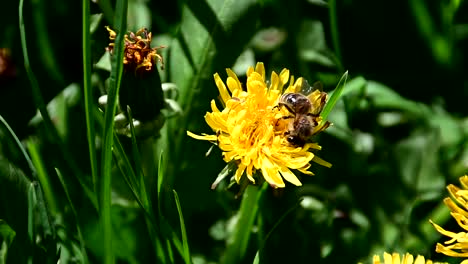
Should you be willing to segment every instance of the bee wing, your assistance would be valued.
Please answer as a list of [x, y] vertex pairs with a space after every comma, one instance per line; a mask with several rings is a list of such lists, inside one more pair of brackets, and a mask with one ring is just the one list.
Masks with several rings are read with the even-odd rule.
[[320, 81], [316, 81], [312, 86], [313, 90], [312, 91], [318, 90], [318, 91], [322, 92], [323, 90], [323, 85]]
[[307, 80], [303, 79], [301, 87], [299, 92], [302, 94], [307, 96], [311, 94], [316, 90], [323, 91], [323, 87], [322, 83], [318, 81], [313, 84], [312, 86], [310, 85], [309, 84]]

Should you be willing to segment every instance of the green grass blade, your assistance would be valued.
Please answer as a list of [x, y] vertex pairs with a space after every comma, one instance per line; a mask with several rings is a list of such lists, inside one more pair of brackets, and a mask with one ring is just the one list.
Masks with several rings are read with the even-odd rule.
[[51, 184], [42, 160], [40, 156], [40, 153], [37, 147], [36, 143], [32, 142], [33, 141], [28, 139], [27, 144], [31, 158], [37, 170], [37, 177], [40, 183], [44, 193], [44, 195], [48, 203], [50, 209], [52, 213], [57, 213], [57, 207]]
[[[174, 246], [178, 253], [180, 253], [183, 257], [184, 253], [183, 243], [180, 239], [166, 220], [163, 218], [161, 208], [162, 195], [163, 184], [165, 180], [164, 178], [166, 166], [165, 168], [166, 164], [163, 157], [163, 153], [161, 150], [158, 167], [158, 173], [157, 192], [158, 214], [159, 219], [158, 219], [162, 226], [162, 230], [165, 231], [165, 235], [170, 238], [170, 240]], [[167, 246], [169, 257], [173, 258], [172, 255], [172, 250], [170, 246]]]
[[176, 204], [179, 216], [181, 231], [182, 240], [183, 246], [183, 257], [185, 261], [185, 263], [191, 263], [190, 251], [189, 248], [187, 236], [184, 221], [179, 199], [176, 191], [174, 189], [173, 191], [174, 197]]
[[134, 160], [135, 166], [135, 174], [136, 178], [135, 181], [137, 185], [134, 187], [137, 187], [139, 191], [140, 196], [142, 200], [145, 204], [145, 208], [150, 206], [150, 200], [148, 199], [147, 190], [145, 184], [143, 169], [143, 166], [137, 142], [133, 120], [132, 112], [129, 106], [127, 106], [128, 120], [130, 120], [129, 124], [130, 126], [131, 137], [132, 147], [132, 152]]
[[[116, 163], [117, 166], [124, 178], [124, 180], [127, 184], [132, 194], [139, 205], [144, 211], [145, 215], [150, 219], [151, 219], [150, 214], [144, 204], [141, 200], [139, 195], [137, 191], [133, 185], [131, 183], [129, 177], [126, 172], [122, 166], [117, 160]], [[133, 173], [128, 173], [128, 174], [132, 174]]]
[[37, 184], [38, 176], [38, 172], [33, 162], [27, 153], [25, 149], [14, 132], [8, 124], [0, 114], [0, 123], [7, 129], [23, 155], [30, 169], [34, 185], [30, 185], [36, 187], [33, 191], [36, 191], [34, 198], [35, 203], [33, 204], [38, 208], [32, 212], [37, 212], [40, 216], [41, 222], [40, 222], [42, 230], [45, 236], [55, 238], [55, 230], [53, 226], [50, 221], [50, 213], [47, 206], [43, 196], [41, 187]]
[[[293, 206], [286, 211], [276, 222], [274, 225], [262, 239], [260, 242], [260, 244], [259, 248], [255, 257], [257, 259], [258, 257], [258, 260], [254, 260], [254, 262], [257, 261], [259, 261], [260, 255], [262, 251], [265, 246], [267, 241], [271, 235], [276, 229], [284, 220], [284, 219], [297, 209], [300, 205], [300, 201], [294, 206]], [[262, 228], [261, 225], [262, 224], [259, 224], [260, 228]]]
[[259, 263], [260, 259], [259, 256], [259, 252], [257, 251], [254, 259], [253, 264], [259, 264], [260, 262]]
[[[144, 212], [148, 226], [149, 234], [158, 256], [163, 259], [171, 259], [172, 252], [170, 247], [164, 248], [163, 243], [166, 239], [158, 224], [164, 221], [162, 219], [158, 219], [153, 212], [152, 207], [149, 201], [147, 202], [141, 199], [141, 194], [137, 192], [136, 183], [131, 181], [136, 181], [136, 175], [131, 164], [119, 139], [116, 133], [114, 135], [114, 156], [123, 163], [123, 166], [116, 162], [117, 165], [125, 181], [129, 187], [135, 199]], [[172, 234], [172, 241], [182, 256], [183, 254], [182, 244], [178, 237], [174, 237], [174, 233], [170, 227], [166, 225], [165, 234], [171, 236]], [[168, 263], [174, 263], [172, 261]]]
[[[32, 182], [29, 187], [28, 190], [28, 231], [27, 229], [29, 241], [34, 249], [35, 241], [35, 234], [34, 223], [35, 219], [34, 216], [35, 206], [37, 202], [35, 190], [34, 185], [37, 183]], [[28, 257], [28, 263], [33, 263], [33, 254], [32, 251]]]
[[[165, 165], [162, 150], [159, 159], [158, 167], [157, 198], [158, 216], [157, 214], [158, 219], [158, 223], [160, 223], [165, 236], [171, 239], [167, 240], [170, 241], [180, 255], [183, 256], [185, 255], [184, 251], [184, 247], [183, 243], [172, 228], [167, 222], [162, 215], [161, 206], [162, 196], [162, 192], [164, 180], [165, 170]], [[171, 246], [167, 244], [167, 252], [169, 259], [173, 259], [173, 254]]]
[[79, 223], [78, 216], [78, 214], [72, 201], [66, 184], [60, 171], [56, 168], [55, 169], [58, 177], [66, 196], [67, 200], [69, 204], [75, 219], [76, 223], [77, 232], [78, 236], [78, 240], [80, 241], [80, 249], [85, 261], [85, 263], [89, 263], [89, 261], [86, 250], [84, 241]]
[[[82, 179], [81, 175], [81, 171], [75, 162], [75, 160], [66, 149], [64, 144], [54, 125], [46, 108], [46, 105], [41, 94], [37, 80], [30, 66], [26, 39], [26, 35], [24, 22], [23, 11], [24, 0], [20, 0], [19, 7], [19, 20], [20, 28], [21, 44], [23, 53], [25, 70], [31, 85], [33, 100], [39, 111], [43, 119], [44, 125], [50, 136], [50, 140], [53, 142], [56, 142], [63, 157], [68, 166], [75, 175], [80, 183], [81, 186], [85, 189], [90, 189], [86, 185]], [[91, 196], [90, 199], [94, 201], [96, 198]]]
[[329, 114], [337, 102], [341, 95], [346, 84], [346, 83], [348, 76], [348, 71], [346, 71], [342, 76], [339, 81], [335, 90], [331, 93], [330, 98], [324, 108], [321, 115], [323, 119], [322, 123], [326, 121]]
[[105, 18], [109, 23], [112, 22], [113, 16], [114, 18], [114, 11], [110, 0], [102, 0], [97, 2], [104, 15]]
[[158, 165], [157, 186], [157, 193], [158, 211], [159, 215], [161, 215], [161, 193], [164, 180], [164, 178], [163, 176], [165, 172], [165, 164], [163, 161], [163, 151], [161, 151]]
[[337, 0], [330, 0], [328, 3], [329, 10], [330, 24], [331, 34], [332, 38], [332, 42], [333, 48], [337, 58], [336, 62], [339, 69], [342, 69], [341, 61], [342, 61], [340, 46], [340, 42], [338, 24], [337, 4]]
[[16, 236], [16, 232], [9, 226], [7, 222], [1, 219], [0, 220], [0, 237], [2, 238], [2, 242], [0, 245], [0, 264], [6, 264], [6, 260], [8, 255], [8, 251], [12, 244], [12, 243]]
[[101, 175], [102, 181], [101, 185], [100, 214], [101, 219], [104, 248], [104, 264], [110, 264], [115, 262], [112, 248], [112, 230], [111, 207], [111, 195], [112, 161], [112, 151], [114, 128], [114, 117], [116, 112], [117, 100], [117, 96], [119, 91], [122, 75], [123, 65], [124, 39], [124, 35], [126, 31], [126, 24], [128, 3], [127, 0], [118, 0], [116, 6], [116, 18], [114, 28], [118, 31], [115, 42], [115, 47], [111, 62], [112, 66], [112, 70], [110, 78], [110, 87], [108, 95], [108, 102], [105, 115], [101, 169]]
[[0, 114], [0, 123], [7, 129], [17, 145], [26, 161], [33, 176], [33, 179], [35, 179], [37, 175], [37, 173], [32, 161], [26, 151], [24, 147], [21, 143], [19, 139], [11, 128], [3, 117]]
[[263, 186], [257, 186], [249, 185], [246, 189], [242, 197], [241, 206], [239, 210], [239, 216], [234, 230], [232, 244], [228, 245], [224, 258], [222, 262], [227, 264], [234, 263], [241, 263], [247, 251], [248, 245], [257, 214], [258, 211], [260, 198], [270, 185], [264, 183]]
[[166, 243], [168, 254], [169, 260], [170, 262], [168, 263], [173, 263], [175, 262], [174, 257], [173, 250], [172, 252], [171, 244], [169, 239], [166, 239]]
[[135, 199], [144, 211], [146, 215], [150, 220], [153, 225], [156, 225], [155, 216], [151, 213], [151, 209], [148, 204], [145, 204], [141, 197], [141, 196], [136, 187], [138, 186], [136, 181], [137, 177], [121, 143], [117, 135], [114, 132], [114, 157], [124, 163], [122, 167], [116, 160], [116, 163], [124, 179], [131, 191]]
[[91, 168], [93, 188], [94, 192], [97, 193], [97, 179], [98, 175], [97, 158], [95, 148], [95, 139], [94, 116], [94, 108], [91, 81], [91, 55], [90, 32], [90, 1], [86, 0], [82, 0], [82, 32], [83, 64], [83, 71], [84, 77], [83, 77], [85, 109], [87, 128], [87, 133], [88, 145]]
[[[158, 256], [166, 258], [168, 253], [162, 248], [161, 244], [164, 240], [156, 218], [150, 206], [146, 204], [141, 200], [140, 195], [135, 188], [136, 185], [130, 181], [137, 179], [136, 178], [135, 174], [128, 158], [125, 154], [123, 147], [120, 142], [117, 135], [115, 133], [114, 144], [115, 146], [114, 150], [114, 154], [116, 158], [123, 162], [123, 167], [117, 160], [116, 162], [117, 166], [121, 172], [122, 176], [129, 187], [135, 199], [141, 208], [142, 208], [145, 215], [149, 231], [149, 235], [152, 242], [155, 246]], [[161, 254], [158, 253], [161, 252]]]

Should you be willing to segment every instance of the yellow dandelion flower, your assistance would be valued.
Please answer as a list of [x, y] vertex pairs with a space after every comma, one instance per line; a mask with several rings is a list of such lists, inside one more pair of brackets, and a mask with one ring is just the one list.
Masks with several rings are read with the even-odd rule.
[[[139, 75], [151, 72], [156, 68], [154, 66], [158, 60], [161, 64], [162, 69], [164, 66], [163, 57], [157, 53], [158, 49], [164, 48], [164, 46], [153, 48], [151, 48], [152, 34], [146, 28], [142, 28], [135, 33], [131, 32], [125, 35], [125, 48], [123, 61], [124, 65], [124, 70], [130, 72], [135, 72], [135, 74]], [[109, 33], [109, 38], [111, 42], [107, 48], [111, 53], [114, 48], [114, 42], [116, 38], [116, 32], [107, 26], [106, 27]]]
[[406, 253], [405, 255], [401, 255], [397, 253], [390, 254], [385, 252], [383, 256], [383, 263], [380, 259], [380, 256], [376, 255], [374, 255], [373, 260], [373, 264], [431, 264], [435, 264], [439, 262], [433, 262], [430, 260], [425, 260], [424, 256], [418, 255], [415, 260], [412, 254]]
[[[313, 175], [309, 170], [311, 160], [329, 168], [331, 164], [317, 157], [309, 150], [320, 150], [321, 148], [317, 143], [307, 142], [300, 144], [293, 144], [291, 138], [294, 127], [294, 114], [278, 104], [282, 94], [299, 92], [304, 81], [301, 77], [294, 82], [294, 78], [289, 76], [289, 70], [283, 69], [279, 74], [272, 72], [269, 84], [266, 80], [265, 69], [263, 63], [258, 63], [255, 69], [251, 66], [247, 71], [247, 78], [246, 89], [243, 89], [242, 85], [235, 73], [227, 68], [228, 77], [225, 84], [217, 73], [214, 77], [224, 109], [220, 110], [213, 99], [211, 103], [211, 111], [204, 116], [206, 121], [216, 134], [212, 135], [197, 135], [188, 131], [187, 134], [195, 139], [206, 140], [218, 145], [222, 152], [224, 160], [228, 163], [234, 163], [237, 168], [234, 174], [234, 178], [238, 184], [244, 174], [252, 183], [256, 183], [257, 171], [273, 187], [277, 188], [286, 187], [283, 179], [297, 186], [302, 185], [293, 171], [298, 171], [306, 174]], [[311, 136], [327, 128], [330, 123], [321, 120], [317, 112], [304, 122], [310, 122]], [[326, 98], [326, 93], [315, 91], [307, 97], [311, 100], [311, 108], [320, 107], [320, 113]]]
[[[448, 185], [447, 188], [451, 196], [444, 199], [444, 202], [451, 212], [452, 217], [456, 220], [459, 226], [466, 231], [468, 231], [468, 176], [466, 175], [459, 178], [462, 188], [462, 189], [452, 184]], [[461, 257], [468, 258], [468, 232], [452, 232], [444, 229], [430, 220], [431, 223], [438, 232], [450, 238], [448, 241], [444, 242], [445, 246], [439, 243], [436, 246], [436, 252], [455, 257]], [[468, 260], [463, 261], [468, 263]]]

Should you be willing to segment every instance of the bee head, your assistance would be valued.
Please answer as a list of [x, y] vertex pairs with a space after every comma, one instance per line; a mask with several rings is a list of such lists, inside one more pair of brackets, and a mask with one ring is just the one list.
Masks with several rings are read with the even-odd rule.
[[311, 103], [309, 99], [305, 96], [301, 94], [297, 93], [287, 93], [281, 96], [279, 104], [285, 106], [291, 113], [296, 114], [306, 114], [310, 111], [311, 107]]

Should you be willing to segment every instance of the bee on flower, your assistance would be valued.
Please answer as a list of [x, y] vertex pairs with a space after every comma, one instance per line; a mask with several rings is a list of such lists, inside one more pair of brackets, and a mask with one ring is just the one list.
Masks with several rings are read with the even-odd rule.
[[255, 68], [251, 67], [247, 70], [247, 79], [245, 89], [232, 69], [227, 69], [228, 78], [225, 83], [216, 72], [214, 79], [219, 91], [223, 110], [219, 109], [214, 100], [211, 101], [211, 111], [205, 115], [205, 120], [215, 133], [211, 135], [206, 134], [198, 135], [188, 131], [188, 135], [196, 139], [209, 141], [218, 146], [222, 151], [223, 158], [228, 165], [235, 168], [234, 179], [238, 184], [245, 177], [252, 183], [265, 180], [274, 188], [282, 188], [286, 186], [284, 180], [297, 186], [302, 185], [295, 173], [299, 172], [308, 175], [314, 175], [309, 169], [312, 161], [327, 167], [332, 165], [314, 154], [311, 150], [320, 150], [321, 146], [309, 139], [326, 128], [331, 124], [321, 119], [320, 114], [326, 102], [326, 93], [309, 86], [303, 78], [290, 78], [289, 70], [283, 69], [279, 74], [272, 72], [270, 80], [266, 80], [265, 69], [263, 63], [258, 63]]
[[277, 121], [286, 121], [286, 128], [280, 129], [281, 130], [286, 130], [287, 140], [292, 144], [299, 146], [304, 145], [310, 138], [312, 136], [327, 128], [331, 124], [328, 122], [321, 122], [322, 120], [320, 116], [327, 98], [327, 94], [322, 91], [322, 87], [320, 82], [316, 83], [311, 87], [306, 80], [302, 80], [301, 88], [299, 92], [291, 92], [285, 93], [280, 97], [278, 105], [287, 109], [288, 113], [279, 120]]

